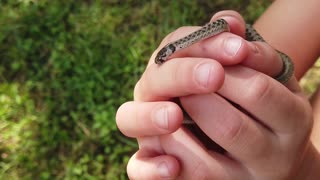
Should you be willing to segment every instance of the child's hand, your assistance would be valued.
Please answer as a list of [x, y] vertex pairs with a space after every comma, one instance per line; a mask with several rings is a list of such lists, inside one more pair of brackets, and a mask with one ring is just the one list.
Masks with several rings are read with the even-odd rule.
[[[315, 154], [313, 147], [310, 143], [309, 136], [312, 125], [311, 109], [307, 100], [301, 93], [295, 79], [291, 79], [286, 87], [271, 78], [279, 74], [282, 68], [280, 57], [269, 45], [259, 42], [248, 42], [242, 39], [244, 32], [244, 23], [241, 17], [236, 12], [225, 11], [215, 15], [212, 19], [223, 18], [230, 24], [232, 33], [223, 33], [217, 36], [198, 43], [174, 55], [172, 59], [160, 66], [154, 64], [155, 52], [145, 72], [137, 84], [134, 93], [135, 101], [126, 103], [119, 108], [116, 119], [119, 128], [126, 136], [138, 138], [139, 150], [131, 159], [128, 165], [128, 174], [131, 179], [274, 179], [283, 179], [303, 176]], [[180, 107], [171, 101], [174, 97], [180, 97], [182, 105], [202, 130], [214, 141], [226, 150], [225, 155], [207, 149], [186, 129], [180, 128], [183, 117]], [[162, 42], [161, 47], [170, 42], [196, 29], [192, 27], [183, 27], [172, 33]]]

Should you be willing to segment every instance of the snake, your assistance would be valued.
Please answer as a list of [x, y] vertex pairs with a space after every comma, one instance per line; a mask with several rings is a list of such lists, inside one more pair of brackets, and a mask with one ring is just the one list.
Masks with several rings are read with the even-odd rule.
[[[222, 19], [218, 19], [218, 20], [208, 23], [197, 30], [179, 39], [164, 46], [157, 54], [155, 58], [155, 63], [160, 65], [167, 61], [171, 55], [182, 49], [183, 49], [203, 40], [214, 36], [219, 34], [223, 32], [230, 32], [230, 27], [226, 20]], [[281, 83], [285, 85], [289, 81], [293, 74], [294, 70], [294, 65], [290, 57], [284, 53], [278, 50], [275, 51], [280, 55], [283, 65], [282, 70], [274, 79]], [[256, 31], [252, 25], [246, 23], [245, 39], [249, 41], [255, 41], [262, 42], [266, 43], [262, 36]], [[184, 110], [185, 117], [184, 124], [193, 123], [190, 117]]]
[[[166, 45], [158, 52], [155, 58], [155, 63], [160, 65], [167, 61], [170, 56], [176, 52], [180, 50], [190, 46], [195, 43], [208, 38], [219, 34], [223, 32], [230, 32], [229, 25], [226, 20], [222, 19], [218, 19], [218, 20], [208, 23], [199, 29], [193, 32], [188, 35]], [[283, 66], [282, 71], [279, 75], [274, 78], [282, 84], [286, 84], [293, 74], [294, 70], [294, 65], [290, 57], [284, 53], [280, 51], [276, 50], [283, 62]], [[251, 41], [266, 42], [260, 34], [256, 31], [252, 25], [246, 23], [246, 31], [245, 36], [246, 40]]]

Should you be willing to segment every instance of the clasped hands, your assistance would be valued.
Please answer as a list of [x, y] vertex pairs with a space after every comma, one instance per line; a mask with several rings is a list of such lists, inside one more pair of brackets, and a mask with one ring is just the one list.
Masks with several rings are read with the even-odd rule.
[[[182, 27], [168, 35], [153, 54], [146, 69], [134, 90], [134, 101], [124, 103], [118, 110], [116, 118], [117, 124], [122, 133], [129, 137], [137, 138], [139, 149], [131, 158], [127, 167], [129, 179], [220, 179], [257, 179], [262, 180], [293, 179], [306, 176], [307, 167], [315, 153], [309, 137], [312, 127], [312, 112], [308, 101], [301, 91], [295, 78], [291, 78], [285, 86], [273, 79], [282, 70], [282, 62], [277, 52], [268, 44], [261, 42], [249, 42], [243, 39], [245, 31], [245, 22], [238, 13], [231, 11], [223, 11], [214, 15], [211, 20], [223, 18], [230, 24], [231, 33], [227, 32], [197, 43], [172, 55], [168, 61], [160, 66], [154, 63], [155, 56], [159, 49], [168, 43], [180, 38], [199, 28], [197, 27]], [[188, 113], [203, 132], [211, 139], [222, 147], [226, 152], [222, 154], [211, 149], [207, 149], [195, 135], [182, 126], [183, 116], [181, 108], [172, 100], [178, 97], [182, 106]]]

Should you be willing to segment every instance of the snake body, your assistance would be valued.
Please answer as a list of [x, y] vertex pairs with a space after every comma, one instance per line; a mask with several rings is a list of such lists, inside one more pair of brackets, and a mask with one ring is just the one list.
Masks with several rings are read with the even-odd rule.
[[[283, 62], [283, 66], [282, 71], [279, 75], [274, 78], [275, 79], [281, 83], [284, 84], [286, 84], [289, 80], [293, 74], [294, 70], [294, 65], [290, 57], [288, 56], [284, 53], [280, 51], [276, 50]], [[255, 41], [266, 42], [263, 38], [250, 24], [246, 24], [246, 40], [251, 41]]]
[[[174, 53], [182, 49], [190, 46], [195, 43], [213, 36], [219, 34], [223, 32], [229, 32], [230, 30], [228, 23], [223, 19], [219, 19], [207, 24], [202, 27], [196, 31], [184, 37], [173, 42], [168, 44], [161, 49], [156, 56], [155, 63], [159, 65], [163, 63]], [[283, 66], [282, 71], [279, 75], [274, 78], [282, 84], [286, 84], [293, 74], [294, 70], [294, 66], [290, 58], [285, 54], [277, 50], [276, 50], [281, 58], [283, 62]], [[246, 40], [252, 41], [267, 42], [263, 38], [251, 25], [247, 24], [246, 27]], [[194, 122], [188, 114], [184, 110], [184, 119], [183, 124], [194, 124]]]
[[[165, 62], [172, 54], [182, 49], [190, 46], [195, 43], [213, 36], [219, 34], [223, 32], [229, 32], [230, 30], [228, 23], [223, 19], [219, 19], [215, 21], [205, 25], [196, 31], [184, 37], [166, 45], [159, 51], [155, 59], [155, 64], [161, 64]], [[285, 84], [290, 79], [293, 74], [294, 70], [294, 66], [290, 58], [285, 54], [277, 50], [277, 51], [283, 62], [283, 67], [282, 71], [279, 75], [274, 78], [281, 83]], [[260, 34], [250, 25], [246, 23], [246, 40], [253, 41], [266, 42]]]

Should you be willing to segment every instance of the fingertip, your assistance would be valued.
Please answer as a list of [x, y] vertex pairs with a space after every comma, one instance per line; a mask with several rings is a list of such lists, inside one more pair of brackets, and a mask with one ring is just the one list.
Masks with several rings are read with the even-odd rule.
[[214, 21], [218, 19], [223, 19], [227, 21], [229, 25], [230, 30], [231, 32], [240, 36], [243, 37], [245, 36], [245, 22], [243, 18], [238, 12], [231, 10], [226, 10], [218, 12], [216, 14], [215, 13], [211, 19], [211, 21]]
[[129, 110], [130, 112], [130, 107], [133, 102], [126, 102], [120, 106], [117, 110], [115, 118], [116, 122], [116, 124], [118, 128], [123, 134], [127, 135], [126, 129], [124, 128], [125, 126], [123, 125], [127, 123], [125, 122], [127, 118], [126, 115], [128, 112]]
[[180, 164], [178, 160], [172, 156], [166, 155], [161, 155], [154, 157], [146, 157], [138, 156], [139, 154], [139, 150], [135, 155], [131, 157], [128, 163], [127, 168], [127, 172], [130, 179], [153, 179], [155, 180], [160, 179], [158, 180], [165, 179], [174, 179], [178, 177], [180, 172]]
[[120, 106], [117, 110], [115, 118], [116, 122], [116, 123], [119, 127], [120, 120], [123, 118], [121, 118], [124, 110], [128, 103], [129, 103], [131, 102], [127, 102], [121, 105]]
[[166, 134], [171, 133], [177, 130], [181, 126], [183, 119], [183, 115], [182, 111], [178, 105], [173, 102], [166, 101], [160, 102], [140, 102], [132, 101], [122, 104], [118, 109], [116, 115], [116, 123], [120, 131], [125, 135], [129, 137], [134, 137], [134, 138], [146, 136], [154, 136]]
[[224, 80], [224, 69], [222, 65], [220, 63], [216, 61], [211, 60], [208, 62], [204, 61], [203, 63], [199, 63], [199, 64], [196, 68], [194, 78], [195, 76], [196, 80], [200, 85], [203, 89], [204, 92], [202, 93], [208, 93], [215, 92], [219, 89], [220, 89], [223, 84]]
[[[223, 34], [215, 39], [211, 40], [207, 40], [202, 43], [203, 48], [201, 49], [211, 49], [210, 51], [208, 50], [207, 51], [211, 52], [210, 58], [211, 57], [215, 59], [218, 59], [219, 63], [226, 66], [231, 65], [239, 64], [244, 61], [248, 56], [250, 52], [250, 47], [247, 41], [241, 37], [233, 34], [229, 34], [225, 33], [227, 34]], [[211, 53], [215, 51], [219, 52], [220, 53]]]

